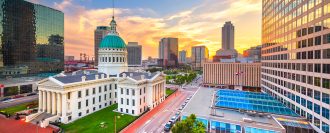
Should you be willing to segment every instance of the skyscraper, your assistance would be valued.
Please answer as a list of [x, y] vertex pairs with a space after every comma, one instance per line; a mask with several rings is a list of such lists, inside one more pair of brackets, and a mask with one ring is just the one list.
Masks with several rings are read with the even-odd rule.
[[234, 33], [235, 29], [233, 23], [232, 25], [231, 21], [226, 21], [222, 28], [222, 48], [216, 52], [216, 55], [219, 56], [231, 56], [231, 58], [233, 58], [237, 57], [237, 52], [234, 47]]
[[128, 66], [142, 66], [142, 46], [137, 44], [139, 43], [137, 42], [128, 42], [127, 49], [127, 54], [128, 54], [127, 56]]
[[318, 132], [329, 132], [330, 116], [330, 60], [330, 29], [330, 5], [329, 0], [263, 0], [262, 5], [262, 67], [261, 74], [262, 80], [261, 85], [263, 90], [273, 96], [300, 115], [308, 120]]
[[97, 26], [97, 27], [94, 32], [94, 58], [95, 66], [98, 66], [98, 51], [99, 45], [102, 40], [109, 32], [110, 28], [107, 26]]
[[222, 49], [225, 50], [234, 49], [234, 25], [230, 22], [232, 21], [227, 21], [222, 28]]
[[179, 52], [179, 63], [185, 64], [186, 62], [187, 64], [187, 60], [186, 53], [188, 53], [184, 50], [180, 51]]
[[[0, 53], [0, 67], [3, 66], [0, 70], [0, 76], [28, 74], [32, 73], [47, 72], [58, 72], [64, 70], [64, 16], [63, 12], [41, 5], [35, 4], [21, 0], [0, 0], [0, 32], [1, 36]], [[20, 68], [28, 68], [27, 73], [21, 73]]]
[[162, 66], [165, 67], [174, 67], [178, 65], [178, 38], [162, 38], [159, 43], [159, 58]]
[[209, 57], [209, 51], [207, 47], [203, 46], [194, 46], [193, 48], [192, 46], [191, 55], [192, 65], [193, 69], [195, 69], [199, 70], [203, 67], [202, 66], [203, 63], [208, 61]]

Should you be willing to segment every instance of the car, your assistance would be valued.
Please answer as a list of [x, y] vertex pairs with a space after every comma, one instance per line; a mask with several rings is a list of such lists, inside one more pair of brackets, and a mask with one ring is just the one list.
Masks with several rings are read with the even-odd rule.
[[37, 94], [35, 93], [29, 93], [31, 94], [27, 94], [27, 96], [32, 96]]
[[3, 103], [7, 103], [15, 101], [15, 99], [11, 99], [3, 101]]
[[190, 100], [190, 97], [188, 97], [187, 100]]
[[184, 106], [180, 106], [179, 110], [183, 110]]
[[13, 97], [14, 99], [24, 97], [23, 95], [16, 95]]
[[175, 113], [175, 116], [179, 116], [180, 114], [179, 110], [178, 112]]
[[173, 124], [177, 121], [177, 117], [176, 116], [172, 116], [174, 117], [171, 117], [170, 122], [174, 123]]
[[169, 132], [172, 126], [172, 124], [173, 123], [169, 122], [165, 124], [164, 130], [165, 132]]
[[1, 100], [2, 101], [6, 101], [11, 99], [13, 99], [8, 97]]

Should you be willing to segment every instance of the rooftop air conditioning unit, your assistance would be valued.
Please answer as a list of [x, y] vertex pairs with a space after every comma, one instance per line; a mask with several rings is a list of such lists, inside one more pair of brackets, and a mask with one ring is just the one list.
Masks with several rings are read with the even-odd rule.
[[246, 122], [250, 123], [255, 122], [250, 118], [243, 118], [243, 121]]

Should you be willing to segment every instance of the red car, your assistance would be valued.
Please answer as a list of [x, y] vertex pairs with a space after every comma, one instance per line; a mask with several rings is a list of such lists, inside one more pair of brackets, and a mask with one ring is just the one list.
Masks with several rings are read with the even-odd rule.
[[24, 97], [23, 95], [16, 95], [13, 97], [14, 99]]

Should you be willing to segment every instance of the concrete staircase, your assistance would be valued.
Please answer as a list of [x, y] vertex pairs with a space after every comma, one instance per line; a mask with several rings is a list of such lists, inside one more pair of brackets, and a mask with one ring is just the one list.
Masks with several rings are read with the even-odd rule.
[[38, 121], [39, 123], [40, 125], [40, 122], [44, 120], [53, 116], [55, 116], [46, 112], [43, 112], [30, 121], [31, 123], [36, 124], [37, 124]]

